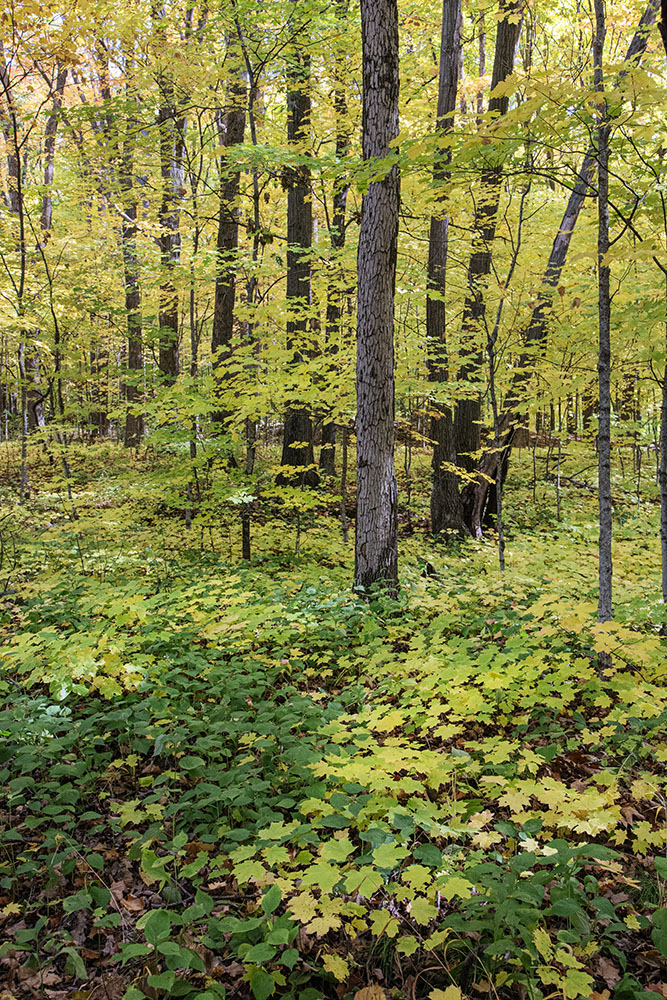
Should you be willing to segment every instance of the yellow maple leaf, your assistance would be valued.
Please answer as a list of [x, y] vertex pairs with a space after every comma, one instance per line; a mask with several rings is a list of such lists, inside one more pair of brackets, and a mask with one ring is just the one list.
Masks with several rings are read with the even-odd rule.
[[313, 896], [308, 892], [302, 892], [290, 901], [289, 906], [289, 910], [294, 917], [302, 923], [308, 923], [314, 916], [317, 910], [317, 903]]
[[344, 982], [347, 978], [349, 974], [349, 963], [339, 955], [335, 954], [328, 954], [323, 957], [323, 965], [326, 971], [334, 975], [338, 982]]
[[330, 930], [340, 928], [342, 922], [339, 916], [335, 914], [329, 914], [318, 917], [316, 917], [307, 924], [306, 931], [319, 937], [325, 935]]

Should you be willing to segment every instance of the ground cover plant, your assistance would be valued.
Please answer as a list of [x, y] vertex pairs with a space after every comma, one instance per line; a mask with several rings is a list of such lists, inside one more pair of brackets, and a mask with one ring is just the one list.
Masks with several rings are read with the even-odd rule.
[[[71, 453], [72, 501], [56, 464], [36, 461], [37, 490], [13, 520], [13, 562], [3, 566], [2, 858], [0, 864], [1, 965], [6, 997], [338, 997], [649, 997], [667, 993], [667, 818], [666, 811], [667, 708], [654, 501], [648, 493], [639, 511], [619, 470], [615, 561], [619, 589], [617, 622], [600, 627], [595, 616], [595, 508], [587, 490], [565, 486], [559, 522], [553, 483], [538, 483], [535, 507], [529, 452], [512, 470], [506, 574], [499, 574], [494, 542], [434, 542], [405, 530], [400, 597], [365, 600], [349, 589], [352, 547], [343, 543], [326, 493], [294, 552], [296, 515], [264, 527], [254, 563], [239, 561], [237, 528], [230, 553], [224, 515], [184, 530], [181, 510], [156, 518], [149, 497], [163, 489], [166, 473], [179, 482], [179, 455], [146, 457], [140, 495], [131, 489], [141, 459], [103, 445]], [[426, 494], [418, 488], [412, 518], [419, 521]], [[426, 482], [426, 460], [417, 456], [415, 482]], [[611, 650], [611, 666], [599, 669], [598, 651]]]

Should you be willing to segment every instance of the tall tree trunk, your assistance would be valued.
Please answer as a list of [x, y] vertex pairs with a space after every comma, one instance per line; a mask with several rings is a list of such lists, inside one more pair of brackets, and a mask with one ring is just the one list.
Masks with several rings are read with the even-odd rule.
[[[341, 168], [334, 181], [330, 237], [336, 273], [327, 290], [326, 324], [328, 352], [335, 355], [339, 349], [345, 292], [341, 287], [341, 276], [338, 258], [345, 245], [346, 231], [346, 207], [349, 188], [349, 177], [344, 165], [350, 149], [349, 125], [346, 120], [348, 111], [345, 87], [345, 56], [339, 53], [336, 57], [335, 71], [334, 107], [336, 127], [336, 159]], [[327, 421], [323, 427], [319, 464], [321, 471], [332, 477], [335, 473], [336, 421]], [[347, 19], [349, 0], [337, 0], [337, 14], [341, 23]]]
[[[286, 295], [290, 318], [287, 324], [287, 343], [295, 363], [301, 362], [305, 356], [304, 341], [308, 328], [307, 311], [311, 301], [312, 198], [310, 168], [305, 160], [299, 165], [286, 171], [286, 182], [288, 190], [287, 217], [287, 282]], [[309, 409], [304, 406], [289, 406], [285, 415], [281, 466], [287, 468], [278, 475], [278, 484], [316, 486], [320, 480], [314, 465], [312, 418]], [[287, 102], [287, 141], [303, 156], [303, 144], [308, 140], [310, 128], [311, 100], [310, 95], [310, 55], [295, 47], [290, 56]]]
[[[609, 621], [613, 618], [612, 597], [612, 511], [610, 443], [611, 399], [610, 373], [611, 367], [610, 324], [611, 303], [610, 296], [610, 269], [606, 259], [609, 248], [609, 150], [610, 128], [605, 97], [600, 107], [597, 135], [598, 181], [598, 308], [599, 330], [598, 364], [599, 406], [598, 441], [599, 547], [599, 586], [598, 619], [601, 623]], [[604, 96], [603, 51], [606, 31], [605, 18], [605, 0], [594, 0], [596, 27], [593, 49], [595, 91]], [[608, 654], [600, 659], [608, 663]]]
[[127, 364], [129, 378], [123, 389], [128, 407], [125, 420], [124, 441], [125, 447], [138, 448], [143, 436], [144, 426], [143, 414], [136, 410], [143, 397], [138, 381], [143, 369], [142, 321], [141, 310], [141, 295], [137, 241], [137, 204], [134, 192], [134, 144], [131, 136], [132, 122], [128, 122], [128, 130], [118, 160], [119, 184], [122, 198], [123, 212], [121, 219], [121, 242], [123, 262], [123, 276], [127, 325]]
[[[358, 256], [357, 331], [357, 511], [355, 553], [355, 586], [367, 588], [383, 580], [393, 594], [398, 590], [397, 491], [394, 464], [394, 304], [400, 189], [399, 165], [395, 164], [380, 179], [371, 181], [363, 200]], [[365, 160], [385, 160], [391, 153], [390, 144], [398, 135], [399, 64], [397, 0], [361, 0], [363, 77], [363, 155]]]
[[[428, 344], [428, 380], [437, 384], [444, 384], [450, 379], [446, 335], [446, 279], [449, 225], [444, 194], [437, 196], [439, 212], [430, 219], [426, 311], [426, 328]], [[464, 531], [458, 480], [455, 470], [457, 460], [452, 407], [435, 400], [432, 404], [431, 437], [433, 441], [431, 509], [431, 526], [434, 533], [446, 530]], [[443, 0], [437, 116], [436, 127], [445, 135], [452, 130], [456, 102], [461, 46], [461, 0]], [[447, 144], [444, 150], [438, 154], [434, 167], [433, 179], [436, 185], [443, 186], [450, 180], [451, 147]]]
[[[659, 474], [660, 500], [660, 528], [662, 575], [661, 573], [663, 603], [667, 604], [667, 361], [666, 361], [662, 381]], [[664, 48], [667, 55], [667, 0], [662, 0], [659, 28]], [[667, 273], [665, 279], [665, 299], [667, 303]], [[667, 351], [667, 326], [666, 324], [665, 341]], [[667, 625], [663, 625], [663, 632], [667, 630]]]
[[[531, 378], [537, 353], [544, 349], [548, 332], [549, 316], [553, 294], [560, 282], [575, 227], [586, 198], [591, 196], [591, 182], [596, 166], [596, 151], [592, 146], [587, 152], [579, 170], [549, 256], [535, 306], [524, 334], [524, 342], [527, 348], [520, 354], [498, 421], [500, 448], [491, 447], [485, 451], [477, 466], [478, 475], [475, 481], [465, 485], [462, 490], [462, 502], [466, 512], [475, 512], [476, 532], [480, 530], [489, 495], [489, 484], [496, 479], [500, 465], [507, 465], [517, 422], [517, 411], [524, 397], [526, 385]], [[625, 63], [630, 64], [638, 62], [646, 49], [651, 28], [655, 22], [661, 0], [650, 0], [625, 56]], [[621, 82], [629, 70], [625, 69], [618, 74], [617, 82]]]
[[[464, 306], [462, 324], [462, 349], [465, 357], [458, 374], [459, 381], [476, 383], [480, 376], [482, 360], [479, 343], [481, 330], [485, 319], [485, 293], [492, 262], [492, 246], [495, 235], [503, 168], [501, 164], [494, 163], [483, 168], [473, 227], [475, 244], [468, 267], [468, 290]], [[479, 392], [467, 386], [468, 395], [457, 402], [455, 414], [455, 434], [458, 462], [469, 472], [473, 471], [477, 462], [476, 453], [480, 448], [481, 398]], [[503, 0], [501, 7], [504, 17], [498, 24], [491, 87], [492, 91], [512, 74], [520, 31], [523, 0]], [[500, 117], [506, 113], [509, 105], [509, 96], [492, 96], [489, 101], [489, 115]], [[470, 530], [477, 536], [482, 532], [480, 526], [470, 523], [470, 512], [463, 509]]]
[[127, 319], [127, 365], [130, 377], [124, 388], [124, 392], [128, 407], [125, 422], [124, 443], [126, 447], [138, 447], [143, 436], [144, 426], [143, 414], [136, 410], [142, 399], [142, 392], [137, 382], [143, 370], [141, 296], [136, 238], [137, 234], [136, 219], [136, 203], [127, 203], [123, 220], [121, 236], [123, 257], [125, 297], [125, 304]]
[[[220, 161], [220, 179], [214, 312], [211, 342], [215, 378], [220, 379], [221, 367], [231, 350], [236, 292], [236, 275], [239, 235], [239, 209], [237, 204], [240, 180], [239, 170], [234, 160], [234, 147], [244, 142], [245, 132], [247, 89], [244, 71], [240, 65], [227, 89], [227, 110], [219, 116], [218, 132], [221, 146], [224, 151]], [[217, 403], [211, 419], [222, 429], [226, 423], [227, 415]]]
[[19, 493], [21, 499], [28, 499], [30, 495], [30, 487], [27, 450], [29, 427], [27, 385], [27, 379], [25, 367], [25, 343], [20, 342], [18, 350], [18, 365], [20, 385], [21, 425], [20, 439], [21, 443], [21, 467]]
[[175, 281], [175, 271], [180, 261], [180, 200], [184, 193], [184, 148], [186, 120], [179, 112], [172, 82], [164, 73], [158, 80], [160, 103], [158, 122], [162, 194], [159, 217], [161, 230], [159, 239], [161, 263], [163, 271], [159, 295], [159, 368], [165, 382], [171, 385], [176, 379], [179, 372], [179, 299]]

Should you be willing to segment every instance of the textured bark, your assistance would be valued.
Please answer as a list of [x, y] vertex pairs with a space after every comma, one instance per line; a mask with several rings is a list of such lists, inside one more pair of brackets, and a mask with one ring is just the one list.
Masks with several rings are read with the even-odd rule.
[[[335, 74], [334, 106], [336, 129], [336, 161], [342, 166], [334, 183], [330, 238], [335, 267], [345, 244], [346, 232], [346, 207], [349, 188], [349, 176], [343, 165], [349, 154], [350, 142], [347, 121], [347, 103], [345, 87], [345, 56], [339, 54], [336, 59]], [[327, 290], [326, 324], [327, 340], [327, 350], [331, 356], [337, 353], [342, 331], [341, 325], [345, 295], [340, 280], [331, 282]], [[333, 476], [335, 471], [336, 424], [328, 421], [323, 427], [319, 466], [325, 474]], [[342, 22], [347, 16], [349, 0], [337, 0], [337, 13]]]
[[[612, 598], [612, 509], [610, 444], [611, 402], [610, 374], [611, 368], [610, 327], [611, 310], [610, 287], [610, 269], [604, 260], [609, 248], [609, 141], [610, 133], [606, 104], [602, 104], [597, 136], [598, 180], [598, 319], [599, 323], [598, 362], [599, 412], [598, 431], [599, 552], [599, 585], [598, 618], [600, 622], [610, 621], [613, 617]], [[604, 41], [606, 32], [604, 0], [594, 0], [596, 30], [593, 49], [595, 88], [598, 93], [604, 94], [603, 70], [602, 65]]]
[[124, 206], [121, 224], [121, 241], [123, 261], [123, 275], [127, 324], [127, 367], [131, 378], [124, 386], [124, 393], [128, 406], [125, 422], [124, 443], [126, 447], [138, 447], [143, 436], [144, 424], [143, 414], [135, 412], [134, 408], [141, 402], [142, 394], [136, 381], [143, 368], [141, 297], [137, 243], [137, 207], [133, 189], [134, 156], [132, 139], [127, 135], [119, 159], [119, 182]]
[[[548, 332], [549, 315], [553, 293], [560, 283], [575, 227], [586, 198], [591, 196], [591, 183], [596, 167], [596, 150], [592, 148], [587, 151], [579, 170], [549, 256], [537, 301], [524, 335], [524, 341], [528, 350], [523, 351], [518, 360], [499, 420], [500, 449], [492, 448], [485, 451], [477, 465], [478, 477], [462, 489], [462, 499], [467, 523], [477, 525], [480, 532], [486, 509], [490, 506], [489, 481], [494, 481], [497, 476], [500, 462], [508, 463], [518, 419], [517, 411], [524, 394], [526, 384], [531, 378], [537, 353], [544, 348]], [[650, 0], [626, 53], [625, 61], [629, 64], [636, 63], [645, 52], [650, 31], [656, 19], [661, 0]], [[616, 81], [621, 82], [629, 70], [621, 70]]]
[[[311, 171], [306, 162], [286, 171], [285, 182], [288, 188], [287, 219], [287, 266], [286, 297], [291, 316], [287, 324], [287, 347], [294, 352], [294, 363], [300, 363], [305, 355], [305, 338], [308, 326], [307, 310], [311, 301], [312, 198], [311, 191]], [[316, 486], [320, 480], [314, 465], [313, 430], [310, 412], [305, 406], [289, 406], [285, 415], [281, 466], [287, 467], [277, 478], [278, 484]], [[311, 99], [309, 90], [310, 56], [296, 48], [292, 53], [287, 100], [288, 112], [287, 137], [290, 144], [300, 147], [307, 140], [310, 128]]]
[[[449, 224], [444, 195], [439, 195], [437, 202], [439, 211], [430, 220], [426, 310], [426, 326], [428, 342], [428, 366], [429, 380], [435, 383], [448, 382], [449, 371], [446, 336], [446, 280]], [[431, 526], [434, 533], [446, 530], [464, 531], [459, 491], [458, 477], [451, 467], [456, 466], [456, 450], [452, 409], [434, 401], [432, 405], [431, 436], [433, 442], [431, 508]], [[445, 135], [452, 130], [456, 102], [461, 44], [461, 0], [443, 0], [437, 116], [436, 124], [439, 131]], [[438, 156], [434, 165], [434, 182], [442, 187], [450, 178], [451, 149], [449, 145]]]
[[45, 426], [44, 403], [45, 394], [41, 388], [41, 381], [40, 370], [41, 366], [39, 353], [33, 348], [30, 352], [26, 351], [24, 358], [24, 370], [26, 380], [28, 427], [31, 431]]
[[322, 430], [322, 439], [319, 460], [319, 469], [325, 474], [331, 476], [335, 475], [335, 449], [337, 437], [336, 423], [328, 421], [324, 424]]
[[64, 89], [68, 74], [67, 68], [58, 68], [52, 95], [52, 109], [46, 123], [43, 147], [44, 170], [43, 179], [44, 186], [40, 218], [40, 226], [44, 243], [48, 238], [52, 226], [53, 206], [51, 188], [54, 178], [55, 142]]
[[[221, 374], [220, 367], [229, 356], [232, 342], [236, 289], [236, 273], [239, 237], [239, 220], [240, 212], [237, 204], [240, 176], [238, 168], [234, 161], [234, 147], [244, 142], [246, 117], [247, 89], [243, 72], [239, 66], [238, 76], [230, 82], [227, 98], [228, 107], [219, 119], [219, 138], [221, 147], [226, 151], [221, 161], [218, 219], [216, 279], [211, 349], [214, 359], [214, 372], [218, 378]], [[225, 426], [228, 416], [218, 405], [211, 417], [221, 428]]]
[[[464, 305], [462, 322], [463, 362], [458, 373], [459, 381], [475, 382], [479, 376], [482, 360], [479, 344], [480, 330], [484, 327], [485, 309], [485, 292], [492, 261], [492, 246], [495, 235], [503, 165], [494, 164], [483, 167], [474, 221], [475, 245], [468, 267], [468, 289]], [[521, 25], [520, 17], [524, 0], [504, 0], [502, 7], [505, 16], [498, 24], [491, 87], [492, 91], [512, 74]], [[473, 472], [477, 461], [475, 454], [480, 448], [481, 400], [479, 393], [467, 389], [470, 395], [457, 403], [455, 414], [455, 433], [458, 462], [469, 472]], [[504, 95], [492, 97], [489, 102], [489, 114], [500, 117], [507, 113], [509, 98]]]
[[185, 119], [179, 112], [172, 82], [167, 76], [161, 75], [158, 81], [160, 104], [158, 115], [162, 193], [160, 212], [161, 231], [159, 241], [163, 278], [160, 285], [159, 320], [160, 333], [159, 344], [159, 367], [165, 382], [173, 383], [179, 374], [179, 302], [174, 273], [180, 261], [180, 201], [184, 193], [184, 173]]
[[0, 124], [5, 142], [7, 166], [7, 187], [4, 193], [4, 200], [10, 211], [19, 214], [21, 206], [21, 170], [19, 154], [20, 151], [16, 110], [14, 105], [10, 66], [7, 60], [2, 40], [0, 40], [0, 95], [2, 99], [0, 103]]
[[[388, 171], [382, 166], [363, 198], [358, 257], [357, 336], [357, 515], [355, 549], [355, 585], [364, 589], [383, 580], [394, 594], [398, 586], [397, 517], [397, 491], [394, 466], [394, 303], [400, 188], [398, 167], [395, 163]], [[390, 143], [398, 134], [399, 63], [398, 36], [398, 14], [396, 0], [361, 0], [363, 72], [363, 155], [365, 160], [384, 160], [390, 153]]]

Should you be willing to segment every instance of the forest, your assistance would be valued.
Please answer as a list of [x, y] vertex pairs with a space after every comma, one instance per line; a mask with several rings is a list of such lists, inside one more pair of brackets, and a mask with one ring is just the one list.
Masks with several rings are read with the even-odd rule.
[[0, 1000], [659, 1000], [667, 989], [667, 0], [68, 0], [9, 0], [0, 15]]

